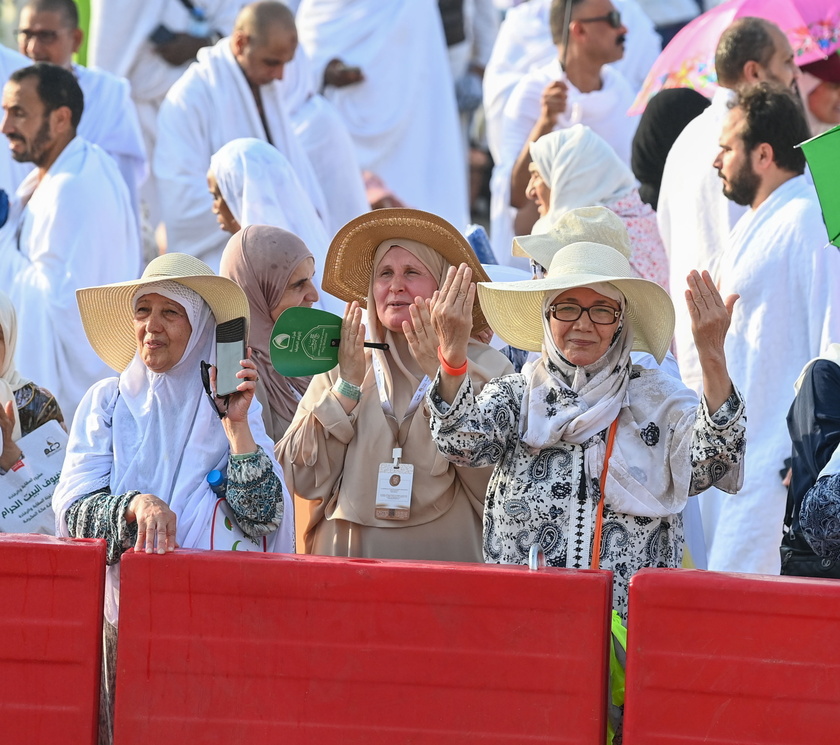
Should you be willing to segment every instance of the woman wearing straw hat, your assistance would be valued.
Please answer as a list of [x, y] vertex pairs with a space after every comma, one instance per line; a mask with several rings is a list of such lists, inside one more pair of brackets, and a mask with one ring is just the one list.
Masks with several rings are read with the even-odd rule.
[[100, 381], [89, 389], [73, 421], [64, 468], [53, 499], [58, 535], [105, 538], [108, 545], [108, 585], [105, 608], [106, 618], [113, 623], [117, 615], [117, 566], [121, 554], [129, 548], [161, 555], [178, 547], [210, 548], [212, 520], [217, 500], [206, 479], [211, 470], [227, 471], [226, 499], [241, 530], [251, 538], [267, 537], [268, 550], [294, 551], [290, 500], [282, 486], [282, 472], [272, 456], [273, 444], [264, 431], [259, 404], [252, 404], [258, 376], [252, 360], [242, 360], [235, 392], [224, 398], [209, 398], [203, 385], [201, 362], [215, 360], [215, 326], [240, 317], [249, 320], [249, 304], [242, 290], [231, 280], [214, 275], [202, 261], [188, 255], [173, 253], [152, 260], [139, 280], [78, 290], [77, 298], [86, 334], [95, 352], [120, 375]]
[[[424, 330], [429, 327], [427, 307], [416, 299], [428, 299], [440, 285], [449, 267], [465, 261], [482, 280], [487, 277], [466, 240], [446, 220], [418, 210], [395, 208], [377, 210], [354, 219], [338, 232], [330, 247], [322, 287], [327, 291], [349, 302], [341, 332], [338, 369], [314, 377], [277, 452], [291, 490], [312, 505], [305, 537], [305, 552], [325, 555], [481, 561], [481, 515], [490, 469], [473, 470], [456, 467], [436, 452], [430, 433], [422, 395], [437, 370], [436, 339]], [[512, 370], [509, 362], [497, 351], [473, 339], [465, 343], [474, 386], [479, 387], [489, 379]], [[361, 307], [367, 308], [371, 340], [389, 345], [387, 350], [365, 350]], [[477, 303], [470, 309], [469, 336], [487, 327]], [[423, 333], [414, 334], [413, 324]]]
[[542, 548], [550, 566], [600, 567], [614, 572], [614, 607], [626, 620], [628, 580], [640, 567], [679, 567], [683, 540], [680, 513], [689, 497], [713, 485], [733, 493], [740, 487], [745, 439], [745, 407], [726, 369], [723, 345], [736, 295], [723, 302], [707, 273], [690, 275], [686, 294], [705, 377], [705, 395], [702, 401], [676, 380], [658, 370], [645, 370], [630, 364], [632, 349], [650, 352], [660, 363], [672, 337], [674, 313], [669, 295], [655, 283], [634, 277], [628, 260], [612, 247], [594, 243], [574, 243], [557, 251], [543, 280], [477, 285], [481, 307], [495, 332], [512, 346], [543, 353], [528, 375], [512, 375], [492, 381], [475, 395], [469, 376], [462, 373], [469, 330], [469, 307], [476, 293], [468, 266], [452, 269], [433, 304], [431, 318], [440, 340], [441, 371], [427, 394], [434, 440], [449, 460], [463, 466], [496, 466], [488, 488], [484, 520], [484, 557], [487, 562], [525, 563], [534, 544]]

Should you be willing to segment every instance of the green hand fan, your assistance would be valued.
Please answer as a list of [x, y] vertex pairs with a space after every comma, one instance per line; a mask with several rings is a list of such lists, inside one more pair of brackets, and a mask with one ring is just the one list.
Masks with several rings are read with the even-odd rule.
[[[341, 327], [343, 319], [339, 316], [322, 310], [304, 307], [293, 307], [284, 311], [278, 318], [273, 328], [269, 344], [271, 361], [275, 370], [286, 377], [296, 377], [312, 375], [330, 370], [338, 364], [338, 356]], [[365, 342], [364, 346], [382, 349], [389, 349], [387, 344]]]

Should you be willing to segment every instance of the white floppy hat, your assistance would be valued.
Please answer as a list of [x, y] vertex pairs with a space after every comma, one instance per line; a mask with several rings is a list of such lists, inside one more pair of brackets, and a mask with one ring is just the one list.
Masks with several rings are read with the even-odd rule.
[[546, 292], [559, 293], [567, 289], [607, 281], [625, 295], [625, 318], [631, 324], [634, 334], [633, 349], [650, 353], [661, 363], [670, 345], [674, 329], [674, 308], [669, 294], [656, 283], [634, 276], [626, 257], [610, 246], [588, 242], [578, 242], [564, 247], [554, 255], [545, 278], [540, 280], [478, 284], [478, 296], [484, 314], [495, 333], [511, 346], [530, 351], [541, 351], [543, 341], [543, 302]]
[[[422, 243], [436, 252], [455, 267], [464, 262], [471, 268], [474, 279], [486, 281], [490, 279], [468, 241], [456, 228], [439, 216], [416, 209], [404, 208], [384, 208], [370, 211], [351, 220], [340, 229], [333, 239], [328, 250], [321, 286], [324, 291], [347, 302], [357, 300], [362, 307], [366, 307], [376, 249], [383, 241], [405, 239]], [[477, 301], [473, 309], [473, 333], [488, 327]]]
[[623, 221], [614, 212], [603, 206], [589, 206], [568, 210], [547, 233], [515, 237], [512, 246], [512, 255], [531, 258], [544, 267], [548, 268], [555, 253], [565, 246], [579, 242], [590, 242], [611, 246], [629, 259], [631, 252], [630, 239]]
[[131, 304], [136, 292], [145, 285], [163, 281], [174, 281], [198, 293], [208, 303], [217, 325], [243, 316], [246, 320], [246, 339], [250, 318], [250, 308], [244, 291], [232, 280], [215, 275], [205, 263], [189, 254], [167, 253], [149, 262], [140, 279], [101, 286], [80, 289], [75, 292], [85, 333], [93, 349], [102, 360], [117, 372], [122, 372], [129, 364], [138, 348], [133, 327], [134, 309]]

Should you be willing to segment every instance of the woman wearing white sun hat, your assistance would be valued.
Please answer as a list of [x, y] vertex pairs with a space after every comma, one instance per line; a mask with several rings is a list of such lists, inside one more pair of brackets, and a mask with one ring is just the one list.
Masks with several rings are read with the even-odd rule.
[[631, 364], [630, 350], [647, 351], [661, 362], [672, 338], [674, 313], [669, 295], [655, 283], [635, 277], [625, 256], [610, 246], [581, 242], [564, 247], [554, 255], [544, 280], [478, 284], [480, 304], [493, 330], [510, 345], [542, 353], [528, 374], [509, 375], [489, 382], [477, 397], [466, 374], [464, 346], [469, 336], [468, 311], [476, 291], [468, 267], [451, 270], [433, 305], [431, 319], [440, 341], [441, 371], [427, 394], [432, 432], [441, 453], [460, 466], [495, 466], [485, 501], [483, 549], [485, 562], [526, 563], [533, 544], [542, 548], [549, 565], [573, 568], [595, 566], [614, 572], [613, 606], [626, 619], [629, 578], [642, 567], [679, 567], [682, 557], [683, 531], [680, 513], [689, 497], [713, 485], [733, 493], [740, 487], [745, 440], [745, 404], [729, 378], [722, 347], [735, 297], [722, 301], [707, 273], [691, 275], [686, 296], [694, 321], [695, 338], [706, 375], [705, 398], [701, 401], [681, 383], [658, 370], [644, 370]]

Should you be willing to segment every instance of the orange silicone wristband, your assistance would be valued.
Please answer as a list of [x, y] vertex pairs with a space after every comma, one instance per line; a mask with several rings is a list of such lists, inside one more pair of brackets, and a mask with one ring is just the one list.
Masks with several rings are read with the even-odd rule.
[[444, 372], [451, 376], [455, 377], [463, 375], [467, 372], [468, 364], [466, 359], [461, 367], [455, 368], [448, 364], [442, 355], [440, 347], [437, 348], [437, 357]]

